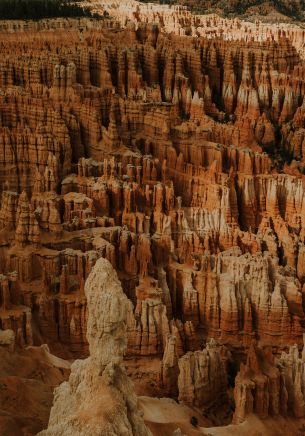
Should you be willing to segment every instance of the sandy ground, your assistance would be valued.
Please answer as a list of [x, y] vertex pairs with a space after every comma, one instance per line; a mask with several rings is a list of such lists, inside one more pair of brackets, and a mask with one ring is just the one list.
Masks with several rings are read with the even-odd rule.
[[190, 422], [192, 416], [196, 416], [198, 420], [198, 424], [201, 426], [209, 425], [209, 422], [199, 414], [186, 406], [178, 404], [174, 400], [167, 398], [163, 398], [139, 397], [139, 407], [143, 410], [145, 422], [155, 436], [172, 436], [173, 432], [179, 428], [182, 432], [188, 436], [195, 436], [204, 434], [202, 429], [193, 427]]
[[[254, 415], [250, 415], [244, 423], [237, 425], [230, 425], [222, 427], [210, 427], [208, 421], [193, 410], [168, 398], [163, 398], [139, 397], [139, 407], [143, 410], [145, 422], [155, 436], [172, 436], [173, 432], [179, 428], [183, 435], [188, 436], [198, 435], [217, 436], [305, 436], [305, 419], [296, 419], [279, 417], [262, 420]], [[190, 422], [192, 416], [196, 416], [198, 420], [198, 427], [194, 428]]]
[[224, 427], [217, 427], [205, 429], [205, 433], [211, 436], [282, 436], [305, 436], [305, 419], [300, 419], [284, 418], [281, 416], [274, 418], [270, 418], [263, 420], [254, 415], [250, 415], [244, 423], [237, 425], [231, 425]]

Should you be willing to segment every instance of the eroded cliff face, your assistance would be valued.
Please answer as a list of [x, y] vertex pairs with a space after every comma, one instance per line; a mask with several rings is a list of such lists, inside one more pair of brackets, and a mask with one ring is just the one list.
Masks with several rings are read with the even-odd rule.
[[[84, 284], [99, 259], [107, 259], [116, 271], [126, 296], [127, 362], [145, 362], [146, 374], [130, 369], [134, 377], [154, 381], [149, 389], [161, 395], [185, 398], [188, 404], [210, 413], [214, 388], [220, 405], [229, 402], [227, 395], [241, 362], [246, 364], [254, 339], [276, 359], [290, 346], [302, 347], [305, 317], [304, 283], [305, 221], [304, 159], [305, 97], [304, 31], [296, 26], [266, 26], [208, 16], [195, 17], [185, 10], [164, 8], [157, 17], [153, 6], [139, 6], [136, 13], [129, 14], [138, 3], [133, 1], [126, 10], [114, 2], [104, 3], [112, 17], [102, 21], [84, 20], [47, 20], [36, 23], [0, 23], [0, 198], [0, 327], [14, 331], [18, 346], [48, 343], [52, 351], [64, 357], [88, 357], [88, 304]], [[257, 411], [240, 394], [246, 390], [242, 381], [248, 375], [247, 369], [241, 367], [235, 395], [242, 406], [235, 412], [236, 422], [242, 421], [249, 411]], [[207, 396], [188, 394], [187, 389], [198, 384], [198, 376], [202, 386], [208, 386]], [[282, 381], [289, 371], [272, 364]], [[75, 371], [85, 377], [82, 364], [76, 364]], [[211, 338], [217, 341], [217, 352], [208, 345]], [[71, 395], [78, 382], [71, 378]], [[203, 378], [210, 369], [215, 376]], [[266, 405], [262, 416], [271, 413]], [[270, 374], [259, 367], [265, 378]], [[146, 367], [147, 362], [154, 362], [154, 367]]]
[[284, 351], [279, 358], [275, 359], [270, 349], [263, 349], [252, 343], [248, 352], [246, 364], [241, 364], [240, 372], [236, 375], [234, 395], [236, 402], [236, 407], [233, 419], [233, 423], [238, 423], [243, 422], [248, 414], [254, 413], [263, 418], [270, 416], [293, 416], [297, 418], [304, 418], [304, 351], [300, 354], [296, 345], [289, 348], [288, 353]]
[[[301, 25], [304, 18], [304, 7], [301, 0], [260, 1], [253, 0], [240, 2], [239, 0], [220, 1], [216, 0], [199, 1], [179, 0], [173, 4], [158, 4], [158, 0], [146, 4], [136, 0], [115, 1], [117, 0], [106, 0], [102, 3], [93, 0], [82, 3], [98, 14], [110, 15], [112, 22], [112, 26], [128, 27], [131, 21], [137, 26], [143, 23], [157, 23], [159, 27], [167, 33], [196, 37], [201, 36], [209, 38], [218, 38], [227, 40], [264, 41], [271, 39], [277, 41], [285, 35], [300, 52], [304, 58], [304, 30]], [[240, 18], [244, 12], [244, 18]]]

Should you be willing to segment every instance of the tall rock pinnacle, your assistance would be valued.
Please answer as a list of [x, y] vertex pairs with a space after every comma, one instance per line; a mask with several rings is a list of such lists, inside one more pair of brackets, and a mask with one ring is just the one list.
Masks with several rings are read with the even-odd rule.
[[85, 360], [76, 360], [72, 366], [71, 374], [69, 380], [61, 384], [56, 390], [54, 402], [51, 412], [48, 429], [40, 433], [40, 436], [76, 436], [148, 436], [152, 433], [147, 429], [140, 413], [137, 408], [137, 398], [134, 392], [132, 383], [129, 379], [122, 364], [123, 355], [127, 347], [126, 330], [126, 320], [129, 303], [122, 289], [116, 273], [107, 260], [100, 258], [96, 263], [87, 280], [85, 286], [88, 308], [87, 338], [89, 343], [90, 357]]

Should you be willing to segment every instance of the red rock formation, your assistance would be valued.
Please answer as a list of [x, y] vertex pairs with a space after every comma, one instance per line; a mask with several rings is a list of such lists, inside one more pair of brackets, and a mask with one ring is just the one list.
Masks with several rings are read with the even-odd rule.
[[270, 360], [270, 355], [265, 356], [262, 350], [258, 348], [252, 343], [249, 349], [247, 357], [247, 361], [245, 365], [242, 362], [240, 370], [235, 380], [235, 385], [234, 394], [236, 406], [233, 422], [238, 423], [243, 422], [247, 414], [251, 413], [255, 413], [262, 418], [266, 418], [269, 414], [273, 415], [277, 415], [284, 412], [286, 406], [284, 400], [286, 392], [284, 384], [279, 371]]
[[165, 392], [167, 396], [172, 396], [177, 397], [178, 391], [178, 387], [177, 385], [179, 372], [177, 348], [176, 344], [177, 340], [176, 336], [172, 335], [168, 335], [164, 353], [161, 364], [160, 373], [160, 379], [161, 385]]
[[[89, 353], [86, 332], [88, 319], [84, 283], [98, 258], [106, 258], [116, 270], [124, 291], [129, 299], [127, 326], [127, 358], [162, 363], [160, 390], [177, 396], [178, 357], [185, 363], [187, 376], [180, 394], [189, 404], [210, 407], [214, 390], [221, 396], [225, 391], [226, 370], [222, 368], [220, 381], [216, 375], [223, 359], [213, 347], [198, 351], [211, 337], [230, 348], [236, 364], [245, 357], [254, 338], [264, 347], [271, 346], [277, 355], [293, 344], [301, 345], [305, 319], [304, 288], [305, 199], [304, 180], [304, 125], [305, 77], [303, 61], [304, 32], [296, 26], [269, 26], [210, 16], [195, 16], [183, 8], [157, 7], [130, 1], [124, 10], [123, 2], [107, 2], [100, 7], [112, 13], [112, 18], [98, 21], [54, 21], [29, 22], [27, 27], [21, 23], [0, 23], [0, 192], [0, 327], [14, 330], [17, 346], [48, 343], [51, 350], [68, 357], [84, 357]], [[276, 405], [286, 391], [277, 392], [278, 376], [289, 385], [300, 384], [290, 375], [293, 357], [283, 358], [283, 369], [264, 363], [267, 358], [252, 347], [248, 364], [238, 375], [236, 421], [241, 421], [250, 409], [263, 416], [285, 412]], [[212, 378], [206, 377], [207, 359], [211, 354], [216, 362]], [[193, 368], [198, 359], [205, 369], [193, 377]], [[251, 400], [253, 383], [257, 383], [258, 400]], [[293, 388], [290, 395], [302, 399], [299, 390]], [[191, 386], [200, 386], [194, 396]], [[266, 393], [268, 383], [274, 387]]]
[[179, 400], [185, 403], [206, 411], [213, 407], [213, 409], [227, 401], [227, 378], [225, 364], [222, 358], [220, 347], [218, 347], [212, 339], [202, 351], [189, 352], [179, 359], [179, 375], [178, 380], [179, 396]]
[[302, 377], [304, 364], [304, 359], [299, 357], [299, 352], [297, 346], [291, 346], [288, 353], [283, 352], [280, 358], [275, 360], [270, 349], [262, 349], [252, 344], [248, 352], [246, 365], [241, 364], [240, 372], [236, 376], [234, 394], [236, 406], [233, 422], [238, 423], [243, 422], [248, 414], [255, 413], [264, 418], [270, 416], [293, 414], [297, 418], [305, 417], [304, 398]]

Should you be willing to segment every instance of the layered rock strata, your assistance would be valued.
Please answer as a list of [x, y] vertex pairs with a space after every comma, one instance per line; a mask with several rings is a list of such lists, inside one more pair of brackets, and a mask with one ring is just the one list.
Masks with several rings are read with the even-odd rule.
[[[125, 294], [131, 302], [126, 310], [127, 338], [126, 361], [155, 362], [155, 374], [163, 357], [159, 392], [178, 397], [178, 359], [189, 360], [188, 368], [214, 350], [197, 351], [211, 338], [230, 349], [236, 367], [244, 361], [253, 340], [259, 341], [261, 348], [272, 347], [272, 354], [279, 356], [289, 346], [302, 346], [305, 321], [304, 270], [305, 235], [304, 148], [304, 31], [296, 26], [269, 26], [222, 19], [214, 16], [196, 17], [184, 9], [163, 7], [157, 15], [154, 6], [130, 2], [129, 9], [121, 2], [105, 2], [105, 8], [113, 15], [106, 20], [45, 20], [35, 23], [0, 23], [0, 192], [0, 328], [14, 331], [16, 347], [47, 342], [54, 353], [71, 358], [88, 357], [88, 305], [85, 293], [85, 282], [97, 262], [106, 258], [116, 271]], [[212, 390], [206, 397], [188, 401], [208, 408]], [[281, 378], [288, 378], [290, 364], [283, 364]], [[240, 422], [247, 413], [237, 409], [236, 420]], [[272, 377], [258, 366], [259, 378]], [[202, 384], [214, 390], [214, 378]], [[242, 370], [239, 379], [248, 378], [248, 369]], [[224, 389], [222, 382], [216, 389], [220, 395]], [[71, 378], [71, 390], [77, 384]]]
[[216, 408], [228, 401], [227, 392], [228, 387], [227, 380], [227, 372], [225, 358], [222, 354], [220, 349], [213, 340], [210, 340], [204, 349], [193, 352], [189, 352], [180, 358], [178, 362], [179, 370], [178, 384], [179, 394], [179, 401], [195, 407], [201, 410], [206, 411], [211, 408]]
[[[88, 6], [95, 12], [102, 14], [106, 11], [117, 22], [122, 26], [128, 26], [131, 21], [137, 26], [142, 23], [157, 23], [165, 32], [179, 35], [190, 36], [202, 36], [232, 40], [237, 40], [258, 41], [270, 39], [278, 40], [281, 36], [286, 35], [298, 49], [304, 50], [304, 32], [302, 28], [296, 24], [283, 23], [287, 17], [283, 14], [277, 16], [271, 15], [268, 23], [264, 22], [269, 20], [263, 16], [268, 14], [264, 11], [264, 6], [268, 11], [268, 6], [266, 1], [262, 7], [264, 14], [258, 14], [254, 22], [238, 18], [232, 19], [226, 19], [215, 14], [201, 15], [193, 13], [186, 6], [179, 4], [174, 5], [166, 4], [143, 3], [135, 0], [121, 1], [106, 0], [102, 3], [93, 1], [83, 3]], [[288, 6], [290, 6], [291, 15], [297, 15], [297, 11], [304, 14], [300, 1]], [[223, 2], [228, 9], [228, 3], [233, 3], [232, 8], [238, 10], [242, 5], [246, 10], [246, 1], [241, 5], [234, 1], [232, 2]], [[196, 2], [189, 2], [187, 0], [180, 2], [187, 5], [194, 6], [196, 11]], [[205, 12], [209, 10], [201, 1], [199, 5]], [[283, 5], [273, 4], [272, 6], [283, 10]], [[221, 11], [220, 1], [216, 1], [217, 10]], [[248, 10], [249, 15], [255, 15], [250, 7]], [[301, 15], [299, 15], [301, 22], [302, 20]], [[207, 3], [211, 5], [212, 1]], [[274, 23], [269, 21], [273, 19]]]
[[302, 418], [305, 416], [304, 401], [304, 385], [303, 381], [304, 371], [304, 351], [299, 357], [299, 352], [297, 346], [291, 346], [288, 353], [283, 352], [280, 358], [274, 359], [271, 350], [258, 347], [252, 343], [248, 352], [246, 364], [241, 364], [240, 372], [236, 376], [234, 394], [236, 405], [233, 422], [238, 423], [243, 422], [248, 414], [254, 413], [263, 418], [280, 415], [284, 416], [291, 415], [297, 418]]
[[[3, 260], [1, 267], [4, 276], [1, 301], [3, 326], [14, 330], [22, 342], [31, 343], [31, 315], [35, 317], [42, 337], [49, 342], [62, 342], [75, 355], [86, 354], [86, 305], [83, 289], [84, 283], [97, 257], [107, 257], [118, 271], [126, 293], [137, 309], [129, 319], [129, 353], [141, 355], [163, 354], [167, 335], [177, 329], [183, 353], [197, 346], [196, 329], [203, 325], [206, 335], [234, 344], [236, 338], [247, 347], [255, 335], [267, 343], [275, 342], [280, 346], [295, 337], [301, 343], [303, 317], [303, 205], [302, 158], [279, 174], [274, 159], [265, 152], [276, 146], [279, 154], [287, 151], [295, 133], [299, 139], [302, 130], [303, 68], [298, 53], [286, 37], [279, 42], [230, 42], [211, 39], [167, 36], [154, 26], [142, 25], [113, 33], [106, 25], [98, 33], [92, 25], [81, 39], [76, 31], [63, 32], [58, 36], [45, 30], [37, 42], [29, 31], [24, 31], [25, 41], [22, 47], [16, 35], [3, 32], [2, 89], [3, 160], [0, 170], [4, 179], [0, 214]], [[142, 290], [157, 279], [152, 297]], [[281, 143], [275, 146], [275, 131], [282, 132]], [[293, 78], [291, 93], [285, 86]], [[136, 290], [138, 277], [145, 283]], [[65, 40], [62, 58], [58, 55]], [[262, 280], [264, 286], [257, 288], [256, 283]], [[49, 133], [38, 128], [42, 123]], [[247, 263], [253, 265], [249, 276]], [[21, 49], [24, 57], [16, 57]]]

